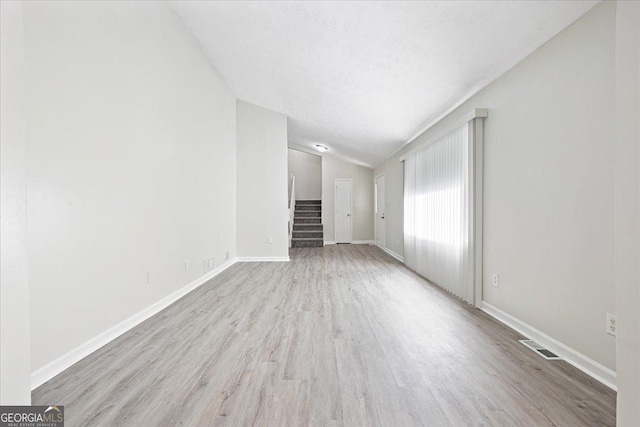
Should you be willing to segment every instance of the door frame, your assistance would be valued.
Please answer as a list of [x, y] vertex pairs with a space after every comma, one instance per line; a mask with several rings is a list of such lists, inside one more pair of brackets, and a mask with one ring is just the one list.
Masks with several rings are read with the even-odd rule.
[[[384, 247], [379, 245], [378, 242], [377, 218], [377, 205], [378, 201], [377, 182], [378, 178], [385, 177], [385, 187], [386, 185], [386, 177], [384, 172], [374, 177], [374, 243], [379, 247], [384, 249], [386, 246], [386, 222], [385, 225], [385, 242]], [[385, 208], [386, 206], [386, 190], [385, 192]]]
[[[335, 178], [334, 181], [334, 241], [337, 243], [353, 243], [353, 178]], [[337, 200], [338, 196], [337, 185], [338, 181], [345, 181], [350, 182], [350, 214], [349, 218], [350, 222], [350, 237], [348, 242], [338, 242], [336, 230], [337, 230]]]

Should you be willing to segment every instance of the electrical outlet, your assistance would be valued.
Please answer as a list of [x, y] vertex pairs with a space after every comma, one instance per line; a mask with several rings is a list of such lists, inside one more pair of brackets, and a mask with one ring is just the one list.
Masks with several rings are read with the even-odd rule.
[[224, 259], [222, 260], [226, 261], [229, 260], [229, 251], [225, 251], [224, 254]]
[[616, 336], [616, 315], [610, 313], [606, 313], [606, 333], [613, 336]]
[[190, 269], [190, 262], [189, 260], [185, 260], [184, 263], [184, 267], [185, 271], [186, 271]]
[[213, 257], [208, 259], [203, 260], [203, 272], [207, 272], [212, 269], [214, 268], [214, 259]]
[[267, 244], [271, 244], [273, 243], [273, 239], [272, 237], [268, 237], [267, 242], [269, 243]]
[[151, 284], [152, 282], [152, 276], [150, 271], [148, 271], [146, 276], [147, 284]]
[[492, 283], [494, 287], [499, 287], [499, 274], [495, 273], [494, 273], [492, 277]]

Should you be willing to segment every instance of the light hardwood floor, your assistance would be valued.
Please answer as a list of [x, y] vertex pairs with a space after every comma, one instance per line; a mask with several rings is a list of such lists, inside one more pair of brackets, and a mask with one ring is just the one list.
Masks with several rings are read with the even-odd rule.
[[234, 266], [174, 304], [32, 392], [34, 404], [64, 404], [68, 426], [243, 425], [284, 426], [322, 425], [367, 426], [457, 426], [480, 425], [513, 426], [570, 426], [615, 425], [615, 393], [563, 361], [546, 361], [516, 341], [520, 335], [424, 280], [374, 246], [335, 245], [322, 248], [292, 249], [290, 263], [242, 263]]

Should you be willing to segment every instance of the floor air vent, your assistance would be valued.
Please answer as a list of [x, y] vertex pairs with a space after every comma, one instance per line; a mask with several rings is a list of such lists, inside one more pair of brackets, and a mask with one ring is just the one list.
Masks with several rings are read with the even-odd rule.
[[541, 356], [548, 360], [560, 360], [561, 358], [536, 342], [532, 340], [519, 340], [521, 343], [534, 351]]

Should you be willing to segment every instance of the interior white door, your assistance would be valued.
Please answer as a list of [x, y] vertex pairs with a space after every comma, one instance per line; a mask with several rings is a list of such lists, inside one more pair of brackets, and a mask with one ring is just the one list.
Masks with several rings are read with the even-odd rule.
[[335, 239], [336, 243], [351, 243], [352, 239], [352, 179], [335, 179]]
[[385, 178], [384, 174], [377, 177], [375, 182], [376, 186], [376, 203], [375, 226], [376, 245], [383, 248], [386, 247], [385, 236], [385, 209], [386, 205], [385, 200]]

